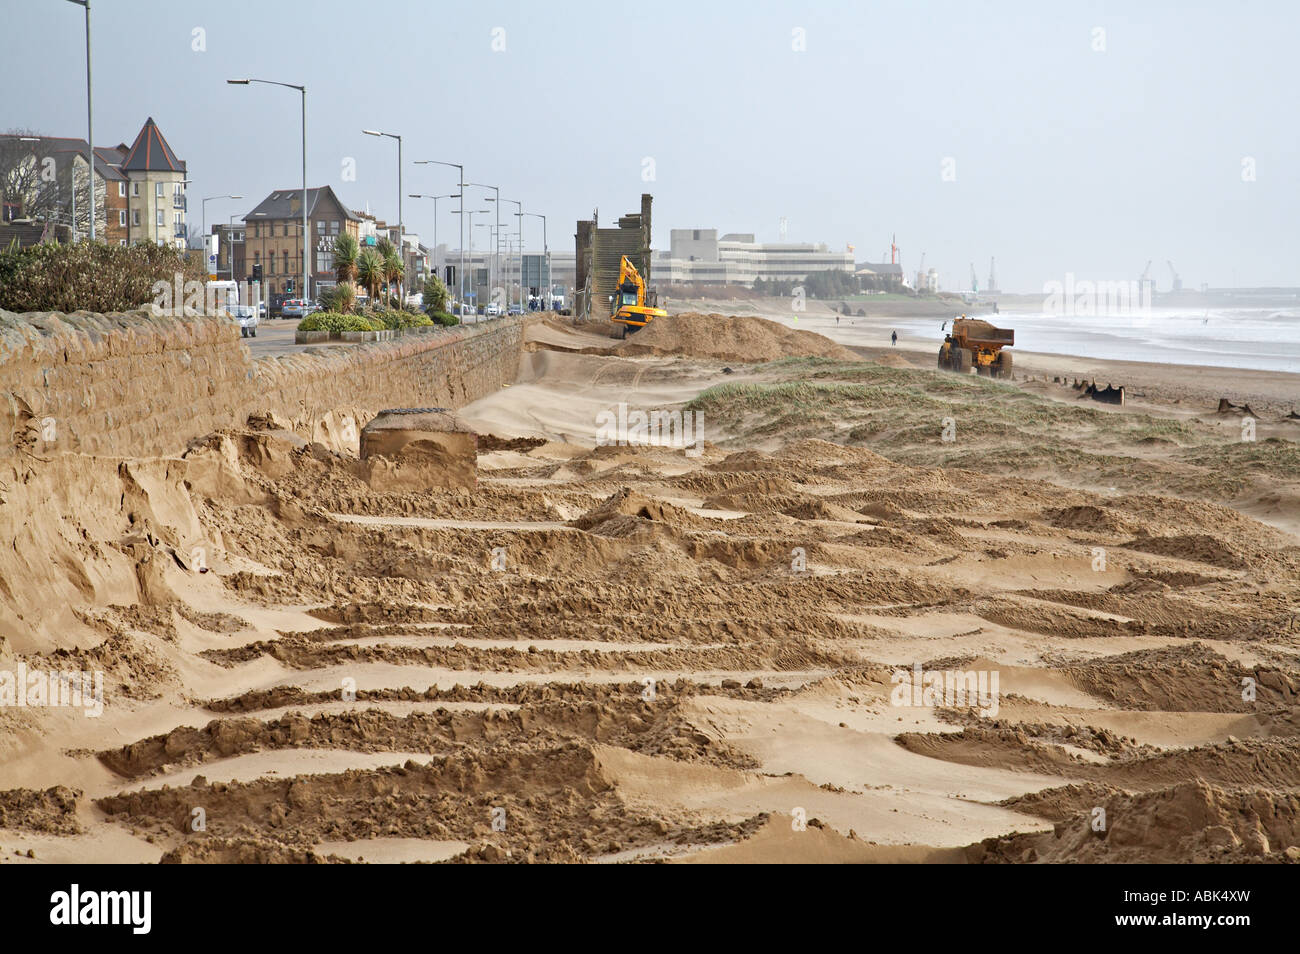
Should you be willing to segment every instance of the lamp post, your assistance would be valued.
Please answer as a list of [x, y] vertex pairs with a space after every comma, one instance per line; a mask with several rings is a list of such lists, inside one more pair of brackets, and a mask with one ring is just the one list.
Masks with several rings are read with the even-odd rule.
[[402, 135], [392, 134], [374, 130], [362, 130], [363, 134], [372, 136], [392, 138], [396, 140], [398, 145], [398, 164], [397, 168], [398, 190], [398, 220], [399, 254], [405, 254], [402, 250], [403, 244], [404, 223], [402, 211]]
[[[495, 242], [495, 227], [491, 222], [475, 224], [471, 228], [471, 249], [472, 251], [473, 232], [473, 228], [486, 228], [489, 232], [489, 243], [488, 248], [492, 250], [493, 254], [493, 262], [496, 258], [494, 240]], [[489, 295], [494, 295], [496, 286], [494, 284]]]
[[[545, 300], [548, 311], [550, 306], [551, 289], [548, 250], [546, 232], [546, 215], [537, 213], [523, 213], [524, 215], [541, 218], [543, 227], [543, 263], [545, 266], [546, 277], [545, 282]], [[541, 280], [542, 268], [539, 266], [539, 280]]]
[[[90, 0], [68, 0], [83, 7], [85, 11], [87, 115], [88, 125], [87, 156], [89, 167], [89, 237], [92, 242], [96, 239], [95, 174], [95, 162], [93, 140], [93, 102], [92, 97]], [[72, 189], [75, 196], [75, 181]]]
[[232, 79], [226, 81], [232, 85], [247, 85], [254, 83], [279, 86], [298, 90], [301, 95], [302, 163], [302, 197], [303, 217], [302, 236], [303, 258], [303, 281], [302, 296], [305, 301], [310, 296], [309, 275], [309, 240], [306, 165], [307, 148], [306, 129], [306, 86], [259, 79]]
[[204, 244], [205, 258], [205, 265], [208, 254], [207, 245], [209, 237], [206, 230], [206, 202], [216, 199], [225, 199], [238, 200], [244, 197], [241, 195], [222, 195], [216, 196], [205, 197], [201, 199], [201, 208], [202, 230]]
[[[488, 199], [487, 201], [502, 202], [508, 202], [516, 205], [518, 210], [515, 214], [521, 224], [522, 209], [522, 205], [519, 200], [503, 199]], [[521, 312], [523, 311], [522, 258], [522, 233], [520, 233], [520, 301]]]
[[434, 251], [436, 256], [438, 247], [437, 232], [438, 219], [437, 206], [438, 200], [448, 198], [456, 198], [461, 200], [462, 196], [458, 194], [451, 194], [434, 196], [422, 194], [408, 194], [408, 197], [419, 199], [431, 199], [434, 203], [434, 226], [433, 231]]
[[437, 164], [457, 168], [459, 172], [458, 186], [460, 190], [461, 199], [458, 213], [460, 217], [460, 258], [459, 275], [460, 301], [463, 306], [464, 294], [464, 245], [465, 241], [464, 226], [464, 205], [463, 196], [466, 183], [464, 177], [464, 165], [436, 160], [417, 160], [414, 164]]
[[[495, 192], [493, 201], [497, 210], [496, 223], [496, 228], [499, 232], [500, 225], [499, 216], [499, 187], [481, 183], [466, 183], [469, 185], [487, 189], [491, 189]], [[490, 272], [490, 282], [495, 285], [499, 278], [500, 267], [499, 256], [499, 249], [494, 247], [493, 252], [492, 266]]]
[[[473, 223], [472, 219], [474, 214], [486, 214], [492, 210], [487, 209], [480, 210], [471, 210], [467, 213], [470, 218], [470, 233], [469, 237], [471, 257], [471, 268], [472, 264]], [[475, 323], [477, 323], [477, 296], [475, 291], [476, 298], [475, 305]], [[461, 206], [463, 210], [463, 198], [462, 197]]]

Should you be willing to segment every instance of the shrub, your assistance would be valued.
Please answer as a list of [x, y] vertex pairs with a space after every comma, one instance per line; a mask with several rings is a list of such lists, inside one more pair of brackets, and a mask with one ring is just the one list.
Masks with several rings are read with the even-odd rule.
[[183, 282], [205, 282], [207, 276], [201, 255], [189, 256], [183, 250], [146, 242], [131, 247], [84, 241], [74, 244], [46, 243], [19, 249], [0, 250], [0, 307], [17, 312], [42, 311], [71, 312], [81, 310], [103, 313], [127, 311], [154, 302], [153, 284], [161, 280], [172, 285], [178, 272]]
[[336, 312], [317, 312], [300, 321], [297, 327], [298, 331], [327, 331], [334, 335], [347, 331], [371, 331], [384, 330], [384, 325], [376, 320], [362, 315], [343, 314]]
[[447, 327], [458, 325], [461, 321], [457, 316], [443, 312], [439, 312], [430, 314], [430, 317], [434, 323]]

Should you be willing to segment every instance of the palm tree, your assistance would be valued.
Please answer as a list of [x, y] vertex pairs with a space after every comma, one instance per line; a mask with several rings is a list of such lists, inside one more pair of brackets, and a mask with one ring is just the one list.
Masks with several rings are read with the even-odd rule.
[[378, 298], [380, 288], [386, 279], [383, 261], [374, 249], [367, 248], [359, 254], [357, 261], [357, 278], [367, 289], [373, 301]]
[[396, 283], [398, 290], [398, 307], [401, 308], [402, 298], [402, 280], [404, 276], [404, 268], [401, 259], [395, 251], [390, 251], [383, 261], [385, 276], [391, 287]]
[[335, 268], [336, 279], [341, 283], [354, 282], [357, 276], [357, 265], [359, 250], [358, 241], [349, 234], [345, 233], [337, 237], [334, 244]]
[[381, 260], [385, 265], [385, 278], [386, 282], [390, 282], [391, 278], [388, 273], [388, 260], [395, 252], [395, 248], [390, 239], [385, 236], [378, 239], [375, 245], [375, 250]]

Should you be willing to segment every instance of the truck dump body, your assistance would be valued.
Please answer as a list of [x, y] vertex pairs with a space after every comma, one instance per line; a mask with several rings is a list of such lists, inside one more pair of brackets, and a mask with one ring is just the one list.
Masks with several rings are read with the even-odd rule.
[[964, 339], [968, 346], [976, 344], [1000, 347], [1014, 345], [1014, 329], [1000, 329], [985, 321], [977, 319], [958, 319], [953, 322], [952, 337]]
[[938, 368], [967, 374], [972, 368], [980, 374], [1000, 378], [1011, 378], [1012, 356], [1004, 348], [1014, 345], [1014, 330], [998, 328], [985, 320], [960, 318], [952, 321], [952, 331], [947, 335], [938, 355]]

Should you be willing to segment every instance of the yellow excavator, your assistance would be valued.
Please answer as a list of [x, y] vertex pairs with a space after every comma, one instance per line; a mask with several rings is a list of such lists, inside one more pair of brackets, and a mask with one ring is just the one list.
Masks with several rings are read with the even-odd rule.
[[618, 288], [612, 304], [611, 319], [616, 325], [616, 335], [621, 339], [643, 327], [655, 318], [668, 316], [664, 309], [648, 305], [645, 281], [627, 256], [621, 258]]

